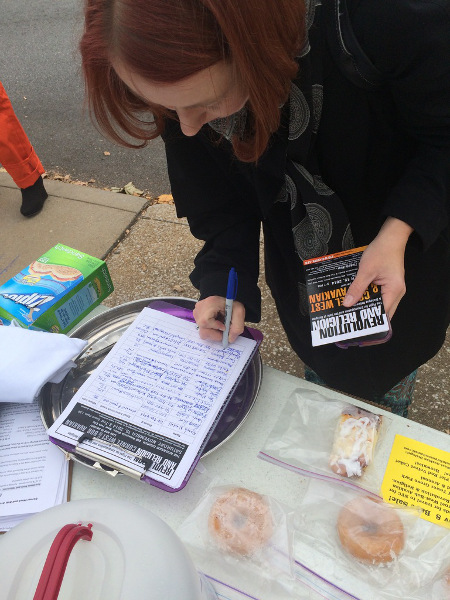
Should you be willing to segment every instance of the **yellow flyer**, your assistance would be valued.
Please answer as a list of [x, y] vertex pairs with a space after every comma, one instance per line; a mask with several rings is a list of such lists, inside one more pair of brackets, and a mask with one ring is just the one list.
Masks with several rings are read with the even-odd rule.
[[426, 520], [450, 528], [450, 452], [438, 449], [423, 443], [400, 435], [396, 435], [384, 477], [381, 489], [384, 500], [393, 504], [419, 507], [423, 509], [421, 516]]

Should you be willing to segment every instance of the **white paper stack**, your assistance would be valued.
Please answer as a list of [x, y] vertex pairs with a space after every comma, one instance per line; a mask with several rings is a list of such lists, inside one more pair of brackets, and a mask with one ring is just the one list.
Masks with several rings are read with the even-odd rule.
[[68, 462], [62, 452], [50, 442], [45, 428], [41, 420], [37, 400], [29, 404], [0, 403], [0, 531], [7, 531], [19, 523], [28, 516], [67, 501], [68, 477]]

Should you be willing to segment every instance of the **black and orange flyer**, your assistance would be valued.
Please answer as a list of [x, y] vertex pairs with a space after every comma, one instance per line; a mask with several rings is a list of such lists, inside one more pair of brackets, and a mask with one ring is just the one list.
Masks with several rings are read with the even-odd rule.
[[390, 329], [389, 322], [384, 310], [380, 287], [372, 282], [357, 304], [349, 308], [344, 307], [342, 303], [348, 288], [356, 275], [364, 247], [354, 249], [307, 260], [303, 262], [305, 268], [308, 300], [311, 322], [312, 346], [318, 346], [332, 343], [347, 342], [351, 340], [368, 341], [383, 337]]

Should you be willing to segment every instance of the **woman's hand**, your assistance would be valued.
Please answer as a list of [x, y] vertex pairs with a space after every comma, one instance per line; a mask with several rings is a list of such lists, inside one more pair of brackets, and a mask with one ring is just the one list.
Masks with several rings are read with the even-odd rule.
[[404, 272], [404, 258], [406, 243], [413, 230], [409, 225], [402, 221], [393, 217], [388, 217], [384, 223], [375, 239], [368, 245], [361, 258], [357, 275], [348, 290], [343, 302], [344, 306], [348, 307], [352, 306], [361, 299], [369, 284], [373, 282], [381, 286], [381, 291], [384, 307], [387, 314], [391, 320], [399, 303], [406, 291]]
[[[225, 310], [225, 298], [218, 296], [210, 296], [196, 303], [193, 313], [196, 322], [199, 328], [199, 334], [202, 339], [207, 339], [221, 342], [225, 328], [224, 322]], [[233, 343], [240, 334], [244, 332], [245, 309], [244, 305], [240, 302], [234, 300], [229, 335], [229, 343]]]

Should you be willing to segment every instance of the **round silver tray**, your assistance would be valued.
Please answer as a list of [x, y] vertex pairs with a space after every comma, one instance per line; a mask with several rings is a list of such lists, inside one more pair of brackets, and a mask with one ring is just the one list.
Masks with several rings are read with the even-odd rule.
[[[62, 413], [76, 392], [99, 364], [128, 327], [142, 310], [152, 302], [163, 301], [184, 309], [193, 310], [196, 300], [179, 297], [160, 297], [143, 299], [126, 303], [107, 310], [93, 317], [73, 330], [69, 336], [88, 340], [87, 348], [75, 359], [76, 365], [59, 384], [49, 383], [44, 386], [39, 397], [41, 419], [47, 430]], [[246, 419], [256, 400], [262, 380], [262, 363], [259, 351], [253, 357], [219, 421], [216, 426], [203, 452], [204, 457], [223, 444], [236, 432]], [[91, 468], [112, 472], [110, 467], [94, 462], [83, 456], [70, 453], [71, 458]]]

